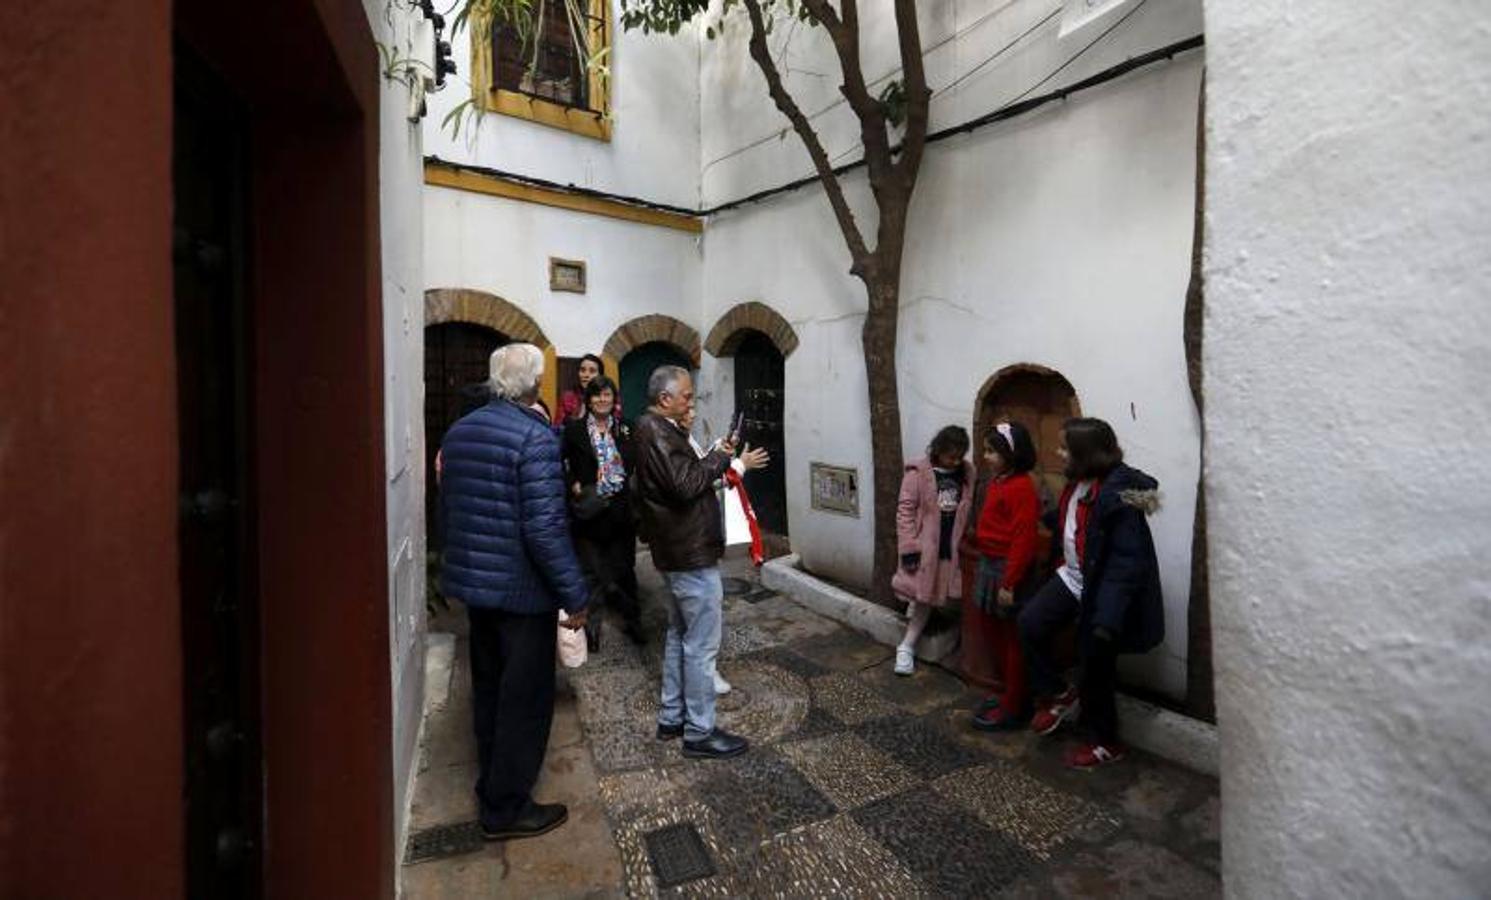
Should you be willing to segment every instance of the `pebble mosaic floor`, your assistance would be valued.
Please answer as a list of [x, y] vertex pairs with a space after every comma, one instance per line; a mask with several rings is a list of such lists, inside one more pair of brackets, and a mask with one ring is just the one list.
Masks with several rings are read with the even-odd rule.
[[[1220, 895], [1217, 783], [1136, 751], [1120, 764], [1095, 772], [1072, 772], [1060, 764], [1068, 738], [1037, 739], [1025, 732], [990, 735], [971, 730], [966, 716], [978, 697], [945, 671], [924, 665], [909, 680], [891, 675], [891, 650], [751, 584], [749, 593], [727, 596], [720, 669], [735, 689], [718, 703], [719, 725], [753, 740], [751, 752], [730, 761], [685, 760], [678, 743], [654, 740], [661, 641], [640, 649], [609, 633], [600, 655], [569, 675], [598, 777], [598, 792], [616, 840], [624, 875], [620, 891], [631, 896], [738, 897], [874, 897], [1103, 896], [1202, 897]], [[651, 849], [677, 839], [677, 826], [692, 826], [708, 855], [712, 874], [660, 890]], [[662, 630], [661, 594], [654, 580], [646, 616], [654, 635]]]

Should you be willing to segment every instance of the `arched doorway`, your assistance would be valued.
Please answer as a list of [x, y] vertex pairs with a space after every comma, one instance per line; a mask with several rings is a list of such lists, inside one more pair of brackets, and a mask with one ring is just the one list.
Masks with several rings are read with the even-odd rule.
[[[1075, 390], [1067, 379], [1054, 370], [1030, 364], [1019, 364], [1001, 369], [988, 379], [976, 398], [974, 446], [981, 449], [982, 436], [989, 427], [1001, 421], [1018, 422], [1028, 429], [1036, 445], [1037, 461], [1034, 470], [1044, 512], [1055, 508], [1066, 482], [1063, 462], [1058, 452], [1061, 425], [1069, 418], [1081, 414]], [[996, 673], [990, 648], [980, 637], [980, 630], [973, 617], [965, 616], [959, 666], [965, 677], [984, 686], [992, 686]], [[1041, 524], [1036, 550], [1040, 571], [1047, 571], [1051, 533]], [[1065, 661], [1075, 659], [1074, 629], [1068, 629], [1058, 638], [1057, 656]], [[962, 574], [965, 597], [972, 591], [974, 571], [966, 556]], [[979, 460], [981, 489], [986, 483], [981, 451], [974, 456]]]
[[784, 430], [784, 356], [773, 341], [761, 331], [749, 330], [740, 334], [735, 350], [735, 408], [744, 418], [742, 438], [745, 443], [766, 448], [771, 455], [771, 464], [763, 470], [752, 471], [746, 475], [746, 486], [760, 524], [765, 531], [784, 536], [788, 535], [785, 473], [786, 469]]
[[691, 360], [679, 347], [664, 341], [650, 341], [634, 347], [622, 357], [619, 366], [619, 373], [624, 415], [633, 420], [648, 408], [647, 381], [651, 374], [658, 366], [675, 365], [691, 370], [695, 368]]
[[1053, 506], [1065, 485], [1064, 464], [1058, 453], [1061, 426], [1068, 418], [1080, 415], [1080, 406], [1074, 389], [1068, 380], [1056, 371], [1039, 366], [1025, 364], [1007, 367], [993, 375], [980, 393], [975, 413], [976, 434], [981, 435], [991, 425], [1004, 420], [1019, 422], [1029, 430], [1036, 445], [1037, 455], [1036, 473], [1046, 509]]
[[510, 342], [509, 336], [484, 325], [458, 321], [446, 321], [427, 326], [424, 333], [425, 358], [426, 511], [427, 548], [436, 552], [442, 547], [439, 515], [439, 492], [436, 486], [434, 461], [445, 432], [462, 416], [486, 402], [490, 355], [494, 350]]
[[800, 344], [791, 323], [769, 305], [758, 301], [749, 301], [736, 305], [725, 312], [711, 329], [704, 343], [705, 349], [717, 357], [734, 359], [735, 409], [744, 415], [743, 438], [752, 445], [766, 447], [773, 461], [766, 469], [749, 473], [747, 482], [754, 508], [764, 531], [784, 537], [788, 535], [786, 484], [787, 463], [785, 449], [785, 360]]

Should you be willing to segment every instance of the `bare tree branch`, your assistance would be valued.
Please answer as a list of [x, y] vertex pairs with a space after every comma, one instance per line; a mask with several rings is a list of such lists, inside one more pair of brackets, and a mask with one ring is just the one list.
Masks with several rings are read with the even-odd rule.
[[871, 184], [878, 201], [882, 199], [881, 192], [888, 183], [885, 177], [891, 170], [891, 155], [883, 105], [870, 94], [864, 78], [859, 46], [859, 25], [856, 0], [841, 0], [842, 18], [834, 18], [832, 26], [826, 16], [834, 16], [834, 10], [827, 0], [803, 0], [803, 4], [817, 18], [824, 21], [839, 60], [843, 81], [840, 91], [859, 120], [862, 143]]
[[927, 85], [915, 0], [895, 0], [895, 11], [907, 104], [907, 129], [903, 139], [900, 159], [896, 166], [897, 179], [909, 188], [914, 185], [921, 161], [928, 129], [931, 93]]
[[[852, 273], [862, 277], [870, 258], [870, 253], [846, 200], [842, 188], [818, 136], [796, 102], [786, 90], [766, 40], [766, 27], [760, 0], [743, 0], [751, 22], [749, 52], [766, 79], [770, 95], [778, 109], [787, 117], [808, 151], [853, 258]], [[832, 27], [843, 27], [835, 13]]]

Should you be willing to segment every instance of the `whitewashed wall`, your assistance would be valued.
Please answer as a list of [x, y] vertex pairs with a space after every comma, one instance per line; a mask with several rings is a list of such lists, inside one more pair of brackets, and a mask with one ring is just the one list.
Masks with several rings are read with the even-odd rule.
[[613, 134], [609, 143], [587, 138], [518, 118], [487, 113], [480, 117], [478, 127], [455, 136], [439, 126], [448, 111], [471, 95], [470, 30], [463, 30], [452, 42], [459, 72], [442, 92], [430, 96], [430, 113], [425, 130], [425, 153], [451, 161], [480, 165], [551, 181], [621, 194], [693, 209], [698, 204], [699, 105], [698, 40], [690, 28], [675, 36], [648, 36], [620, 29], [619, 0], [612, 0], [615, 36], [610, 57]]
[[[379, 158], [385, 437], [390, 657], [392, 661], [393, 778], [395, 803], [395, 846], [400, 846], [408, 806], [423, 699], [423, 636], [425, 615], [423, 417], [423, 252], [421, 127], [408, 121], [409, 93], [404, 84], [384, 80], [381, 85]], [[391, 4], [392, 26], [386, 17], [384, 0], [364, 0], [375, 41], [409, 54], [416, 40], [430, 41], [430, 28], [419, 14]]]
[[[1181, 330], [1193, 226], [1196, 123], [1202, 56], [1196, 51], [1022, 118], [932, 146], [926, 155], [910, 221], [898, 363], [906, 454], [919, 455], [936, 429], [952, 422], [970, 428], [978, 390], [992, 373], [1014, 363], [1036, 363], [1058, 370], [1073, 383], [1084, 412], [1112, 422], [1132, 462], [1159, 478], [1165, 506], [1151, 521], [1159, 550], [1167, 609], [1167, 642], [1153, 653], [1124, 660], [1130, 675], [1177, 698], [1185, 689], [1191, 531], [1199, 463], [1199, 429], [1187, 382]], [[813, 188], [710, 218], [705, 241], [702, 332], [735, 303], [759, 299], [791, 320], [803, 344], [786, 362], [788, 502], [793, 545], [810, 569], [862, 585], [870, 570], [872, 490], [865, 381], [859, 338], [865, 304], [862, 287], [848, 275], [849, 257], [821, 191]], [[739, 151], [782, 127], [783, 119], [765, 98], [764, 82], [739, 47], [740, 33], [705, 47], [703, 65], [703, 189], [707, 204], [739, 197], [812, 171], [795, 135]], [[1061, 4], [934, 1], [922, 8], [924, 46], [960, 33], [927, 57], [934, 90], [963, 76]], [[934, 130], [993, 110], [1037, 83], [1114, 20], [1059, 42], [1056, 18], [933, 103]], [[1200, 5], [1182, 0], [1148, 0], [1125, 24], [1036, 94], [1076, 81], [1132, 56], [1201, 33]], [[809, 509], [808, 466], [813, 460], [860, 469], [862, 519], [851, 519]], [[823, 109], [837, 99], [836, 80], [802, 73], [838, 71], [812, 31], [792, 37], [792, 83], [807, 110]], [[866, 71], [879, 74], [894, 69], [888, 8], [864, 11]], [[830, 155], [856, 158], [856, 132], [842, 106], [821, 118]], [[870, 222], [863, 174], [846, 179], [862, 222]]]
[[[496, 294], [530, 314], [563, 357], [599, 352], [615, 328], [634, 317], [660, 312], [690, 323], [697, 323], [701, 260], [697, 234], [443, 188], [425, 187], [425, 281], [428, 287], [472, 288]], [[549, 291], [548, 257], [586, 260], [588, 289], [586, 294]]]
[[[1074, 384], [1085, 412], [1111, 420], [1134, 463], [1160, 478], [1167, 503], [1154, 522], [1167, 600], [1167, 644], [1152, 654], [1124, 661], [1131, 674], [1177, 698], [1184, 693], [1191, 527], [1199, 462], [1199, 430], [1187, 386], [1181, 328], [1191, 249], [1200, 53], [1193, 52], [1020, 119], [935, 145], [927, 153], [912, 216], [904, 285], [900, 371], [906, 452], [918, 455], [935, 429], [951, 422], [970, 425], [978, 390], [992, 373], [1016, 362], [1056, 368]], [[532, 315], [564, 356], [597, 350], [618, 324], [638, 315], [664, 311], [706, 333], [729, 307], [751, 299], [767, 303], [793, 322], [802, 345], [786, 362], [787, 486], [792, 541], [811, 568], [846, 582], [863, 583], [869, 568], [872, 503], [865, 378], [858, 340], [865, 300], [821, 190], [811, 187], [710, 218], [704, 237], [440, 188], [425, 189], [425, 286], [474, 288], [498, 294]], [[807, 156], [765, 94], [764, 82], [744, 52], [741, 22], [719, 39], [618, 37], [614, 85], [617, 101], [616, 139], [609, 145], [507, 117], [488, 115], [473, 143], [454, 142], [427, 123], [426, 145], [441, 156], [673, 202], [710, 206], [811, 173]], [[1057, 0], [946, 0], [923, 4], [921, 19], [934, 98], [933, 129], [987, 113], [1029, 90], [1050, 91], [1142, 53], [1202, 32], [1198, 0], [1144, 0], [1119, 10], [1130, 19], [1049, 82], [1035, 87], [1118, 17], [1059, 41]], [[857, 131], [837, 92], [836, 66], [817, 31], [779, 27], [789, 84], [823, 131], [831, 156], [856, 157]], [[861, 519], [810, 510], [807, 466], [816, 460], [861, 470]], [[701, 421], [724, 423], [733, 407], [733, 364], [706, 356], [700, 375]], [[863, 10], [865, 68], [873, 76], [895, 71], [894, 24], [879, 6]], [[592, 288], [584, 297], [548, 292], [546, 262], [550, 255], [586, 259]], [[864, 175], [846, 178], [851, 200], [869, 223]], [[692, 119], [675, 105], [692, 91], [697, 111]], [[690, 53], [697, 57], [693, 87], [683, 76]]]
[[1208, 126], [1206, 404], [1213, 617], [1221, 746], [1223, 881], [1237, 897], [1483, 897], [1491, 883], [1491, 723], [1484, 689], [1491, 678], [1491, 402], [1485, 386], [1491, 375], [1491, 138], [1486, 110], [1491, 91], [1491, 17], [1484, 3], [1450, 2], [1414, 6], [1378, 0], [1343, 5], [1208, 1]]

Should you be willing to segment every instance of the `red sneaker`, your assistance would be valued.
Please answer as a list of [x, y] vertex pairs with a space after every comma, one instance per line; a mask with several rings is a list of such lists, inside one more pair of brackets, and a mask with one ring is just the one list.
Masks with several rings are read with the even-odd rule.
[[1125, 756], [1125, 750], [1120, 744], [1083, 744], [1069, 752], [1066, 759], [1067, 767], [1085, 770], [1093, 769], [1104, 765], [1121, 761]]
[[1054, 732], [1065, 722], [1076, 717], [1080, 709], [1076, 688], [1068, 687], [1065, 691], [1037, 710], [1031, 721], [1031, 730], [1040, 735], [1048, 735]]

